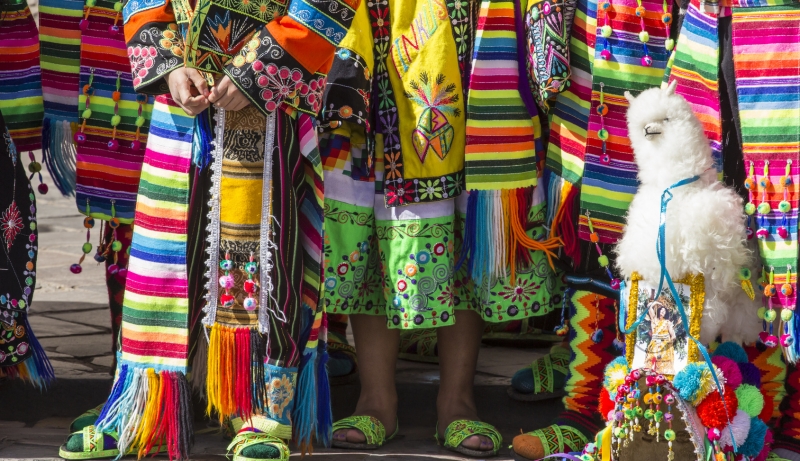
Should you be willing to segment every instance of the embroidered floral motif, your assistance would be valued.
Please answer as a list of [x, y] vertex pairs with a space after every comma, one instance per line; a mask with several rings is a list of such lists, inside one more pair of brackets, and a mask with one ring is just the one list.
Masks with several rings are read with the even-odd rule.
[[256, 103], [262, 112], [269, 113], [275, 111], [283, 102], [301, 111], [315, 115], [319, 112], [325, 87], [325, 76], [321, 74], [312, 74], [306, 71], [266, 32], [263, 36], [256, 34], [233, 59], [226, 71], [233, 79]]
[[138, 87], [146, 77], [155, 64], [155, 59], [158, 55], [158, 52], [154, 46], [145, 46], [138, 45], [128, 47], [127, 53], [131, 63], [131, 67], [133, 78], [133, 86]]
[[[284, 412], [291, 402], [292, 403], [294, 396], [294, 377], [282, 372], [279, 376], [275, 375], [267, 384], [267, 393], [269, 401], [269, 408], [270, 416], [281, 423], [286, 420], [288, 416], [284, 416]], [[281, 370], [274, 366], [273, 370]]]
[[419, 118], [416, 129], [412, 133], [412, 142], [420, 161], [424, 163], [429, 153], [433, 153], [443, 160], [447, 155], [452, 145], [455, 131], [448, 120], [447, 115], [458, 117], [462, 114], [458, 106], [454, 107], [459, 100], [459, 95], [455, 94], [456, 86], [453, 82], [445, 86], [445, 76], [441, 74], [437, 75], [435, 79], [431, 80], [427, 73], [423, 72], [420, 76], [420, 82], [413, 80], [408, 84], [413, 91], [405, 93], [406, 98], [425, 108]]
[[161, 40], [159, 41], [159, 45], [162, 49], [170, 51], [174, 55], [178, 57], [182, 57], [184, 53], [184, 42], [179, 32], [178, 25], [174, 23], [168, 25], [166, 29], [161, 31]]
[[3, 236], [6, 243], [7, 249], [10, 249], [16, 237], [23, 228], [23, 223], [21, 215], [15, 201], [12, 201], [8, 208], [3, 213], [0, 217], [0, 228], [3, 232]]

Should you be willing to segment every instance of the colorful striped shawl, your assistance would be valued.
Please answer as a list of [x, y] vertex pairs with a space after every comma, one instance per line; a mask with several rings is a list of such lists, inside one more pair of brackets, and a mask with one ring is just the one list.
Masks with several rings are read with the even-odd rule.
[[699, 0], [693, 0], [687, 9], [671, 64], [665, 76], [663, 86], [674, 80], [678, 82], [675, 90], [676, 94], [682, 95], [690, 104], [695, 114], [703, 125], [705, 135], [709, 139], [712, 152], [718, 171], [722, 173], [722, 134], [720, 112], [720, 101], [718, 75], [719, 71], [719, 54], [718, 19], [716, 14], [703, 12]]
[[39, 64], [39, 45], [38, 32], [35, 22], [24, 0], [12, 5], [3, 5], [0, 9], [0, 80], [0, 108], [5, 118], [7, 127], [19, 151], [26, 152], [40, 149], [43, 107], [41, 83], [41, 74]]
[[[637, 173], [627, 132], [626, 114], [628, 103], [624, 96], [625, 90], [637, 93], [649, 88], [660, 85], [669, 55], [664, 45], [668, 32], [661, 18], [664, 13], [661, 1], [647, 0], [640, 2], [646, 10], [642, 23], [650, 38], [647, 46], [652, 62], [651, 66], [642, 65], [643, 47], [637, 35], [643, 28], [635, 12], [638, 3], [634, 0], [613, 0], [609, 12], [598, 13], [598, 24], [609, 13], [613, 33], [607, 40], [611, 56], [608, 60], [600, 58], [605, 46], [605, 39], [598, 37], [596, 41], [588, 135], [585, 157], [585, 168], [581, 192], [581, 213], [578, 232], [581, 239], [588, 240], [590, 232], [588, 225], [587, 214], [591, 214], [592, 223], [602, 243], [615, 243], [621, 235], [628, 207], [638, 186]], [[602, 118], [597, 110], [601, 99], [601, 92], [608, 110], [607, 114]], [[603, 127], [609, 132], [608, 141], [600, 141], [598, 133]]]
[[79, 23], [83, 16], [84, 0], [40, 0], [39, 10], [42, 86], [44, 105], [44, 114], [42, 138], [42, 146], [48, 169], [56, 187], [65, 195], [73, 195], [75, 186], [75, 155], [72, 129], [70, 125], [78, 123], [78, 107], [81, 33]]
[[[91, 9], [87, 18], [88, 24], [81, 36], [80, 69], [80, 87], [84, 88], [91, 81], [94, 92], [89, 99], [82, 91], [77, 105], [82, 113], [88, 107], [91, 111], [90, 119], [80, 121], [86, 140], [77, 145], [76, 163], [77, 167], [76, 192], [77, 207], [82, 212], [99, 219], [109, 220], [115, 217], [125, 224], [133, 221], [139, 179], [147, 138], [147, 123], [141, 126], [137, 137], [137, 118], [142, 117], [145, 122], [149, 119], [152, 108], [151, 99], [144, 95], [137, 95], [133, 88], [130, 64], [120, 15], [111, 8], [101, 7], [101, 1]], [[110, 122], [115, 114], [122, 118], [115, 129]], [[112, 97], [115, 91], [120, 92], [120, 100], [116, 104]], [[120, 27], [119, 33], [111, 33], [110, 28], [115, 24]], [[113, 138], [118, 144], [117, 150], [108, 147]]]
[[[759, 249], [767, 270], [774, 268], [774, 282], [778, 287], [789, 282], [794, 289], [790, 296], [784, 296], [779, 290], [772, 302], [777, 305], [794, 309], [797, 295], [798, 229], [798, 199], [800, 192], [800, 80], [800, 5], [795, 3], [791, 6], [770, 7], [734, 8], [732, 42], [742, 134], [743, 150], [746, 172], [752, 163], [757, 188], [749, 200], [756, 206], [766, 199], [772, 210], [765, 215], [756, 212], [753, 216], [758, 227], [768, 231], [768, 237], [759, 240]], [[795, 336], [795, 343], [787, 358], [794, 362], [800, 349], [796, 331], [791, 331]], [[764, 173], [766, 163], [770, 183], [766, 188], [758, 184]], [[788, 162], [791, 184], [785, 187], [781, 180]], [[790, 211], [784, 214], [778, 210], [779, 203], [785, 199], [790, 203]], [[777, 234], [778, 225], [786, 227], [790, 235], [785, 240]]]
[[[115, 430], [120, 435], [119, 446], [123, 451], [133, 447], [146, 453], [153, 444], [161, 443], [160, 425], [165, 424], [168, 429], [164, 435], [171, 457], [185, 458], [188, 454], [191, 423], [186, 421], [190, 396], [186, 375], [188, 369], [189, 313], [187, 259], [189, 179], [194, 121], [167, 96], [159, 96], [154, 107], [149, 141], [142, 170], [136, 209], [136, 224], [132, 241], [122, 320], [122, 355], [115, 385], [97, 424], [101, 430]], [[141, 420], [148, 408], [166, 408], [158, 420]]]
[[467, 190], [504, 190], [535, 186], [537, 181], [535, 139], [541, 136], [537, 113], [532, 99], [527, 106], [519, 89], [520, 79], [520, 56], [518, 52], [518, 38], [515, 25], [521, 20], [519, 8], [513, 1], [483, 0], [478, 21], [467, 106], [465, 170]]

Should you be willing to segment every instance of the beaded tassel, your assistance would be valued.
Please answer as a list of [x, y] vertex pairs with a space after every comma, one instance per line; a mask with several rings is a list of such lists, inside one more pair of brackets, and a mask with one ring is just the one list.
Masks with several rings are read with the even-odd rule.
[[243, 306], [247, 311], [254, 311], [257, 307], [258, 303], [254, 295], [257, 291], [258, 287], [253, 278], [254, 275], [258, 273], [258, 265], [254, 260], [254, 255], [251, 253], [248, 263], [245, 264], [245, 271], [247, 274], [248, 279], [244, 283], [244, 290], [248, 296], [244, 299]]
[[113, 25], [108, 27], [108, 32], [113, 35], [119, 34], [121, 30], [118, 24], [119, 22], [120, 16], [123, 9], [123, 3], [120, 1], [114, 3], [113, 8], [116, 13]]
[[32, 181], [33, 177], [38, 174], [39, 182], [37, 189], [40, 194], [45, 195], [48, 191], [48, 186], [43, 182], [43, 178], [41, 172], [42, 167], [41, 163], [37, 162], [33, 152], [29, 150], [29, 157], [31, 161], [28, 166], [28, 171], [31, 173], [29, 177], [29, 181]]
[[235, 297], [232, 295], [230, 290], [234, 287], [235, 283], [234, 278], [230, 273], [233, 268], [233, 262], [230, 258], [229, 253], [226, 253], [224, 260], [219, 262], [219, 267], [225, 272], [224, 275], [219, 278], [219, 286], [226, 291], [220, 295], [220, 303], [223, 307], [228, 308], [232, 307], [235, 301]]
[[672, 428], [672, 419], [673, 421], [672, 406], [675, 401], [675, 397], [670, 393], [665, 395], [664, 402], [667, 406], [667, 412], [663, 415], [668, 427], [664, 432], [664, 438], [668, 443], [668, 452], [667, 461], [673, 461], [675, 456], [673, 450], [673, 442], [676, 438], [676, 434]]
[[134, 140], [131, 145], [131, 148], [137, 152], [141, 147], [140, 134], [141, 129], [145, 123], [145, 119], [143, 115], [143, 109], [148, 100], [148, 96], [143, 94], [137, 94], [136, 99], [138, 106], [137, 117], [135, 121], [136, 129]]
[[85, 4], [85, 8], [84, 17], [79, 23], [79, 27], [81, 31], [86, 31], [89, 26], [89, 22], [88, 18], [89, 18], [91, 12], [91, 8], [96, 7], [96, 0], [86, 0]]
[[653, 61], [649, 54], [647, 44], [649, 41], [649, 34], [646, 30], [644, 20], [646, 12], [641, 0], [637, 0], [638, 7], [635, 10], [635, 15], [639, 18], [641, 30], [638, 35], [638, 37], [642, 45], [644, 55], [641, 59], [641, 64], [646, 67], [652, 66]]
[[115, 91], [112, 94], [112, 98], [114, 102], [114, 114], [111, 119], [111, 125], [113, 129], [112, 134], [112, 139], [107, 144], [108, 149], [112, 151], [117, 151], [119, 148], [119, 143], [116, 138], [118, 125], [121, 123], [121, 117], [119, 114], [119, 102], [121, 98], [120, 85], [121, 87], [120, 72], [117, 72], [116, 87]]
[[668, 7], [666, 0], [664, 0], [662, 7], [663, 7], [662, 21], [665, 27], [665, 35], [667, 38], [665, 41], [665, 49], [668, 51], [673, 51], [675, 44], [674, 40], [670, 37], [670, 29], [673, 18], [669, 12]]
[[763, 299], [764, 305], [758, 311], [758, 317], [762, 320], [763, 330], [759, 335], [760, 341], [765, 345], [770, 348], [778, 346], [778, 339], [774, 334], [774, 322], [777, 318], [777, 314], [773, 306], [772, 301], [777, 292], [774, 282], [774, 268], [770, 268], [768, 283], [764, 283], [763, 294]]
[[122, 248], [122, 243], [117, 238], [117, 230], [120, 224], [119, 219], [115, 217], [116, 212], [115, 207], [115, 200], [111, 200], [111, 207], [112, 219], [108, 221], [108, 225], [112, 228], [112, 239], [109, 247], [112, 252], [113, 250], [113, 264], [109, 265], [108, 272], [113, 275], [116, 275], [121, 270], [117, 264], [118, 260], [118, 253]]
[[766, 216], [772, 211], [769, 203], [767, 199], [767, 189], [771, 184], [769, 177], [769, 161], [765, 161], [762, 178], [758, 181], [758, 185], [761, 189], [762, 194], [761, 197], [761, 203], [758, 204], [757, 209], [759, 216], [759, 228], [755, 235], [760, 239], [765, 239], [770, 235], [769, 228], [769, 224]]
[[600, 117], [600, 128], [597, 134], [598, 138], [602, 141], [602, 153], [601, 162], [605, 164], [610, 164], [610, 157], [606, 151], [606, 142], [609, 137], [609, 132], [605, 129], [604, 118], [608, 113], [608, 107], [604, 101], [604, 83], [600, 81], [599, 85], [600, 87], [599, 104], [596, 109], [596, 111]]
[[[590, 230], [590, 241], [595, 244], [596, 249], [598, 253], [598, 262], [600, 265], [606, 272], [610, 280], [610, 285], [612, 289], [619, 290], [621, 285], [620, 279], [614, 277], [609, 267], [609, 261], [608, 257], [604, 255], [599, 244], [599, 236], [594, 230], [592, 221], [590, 217], [590, 213], [587, 211], [586, 215], [587, 219], [587, 223]], [[602, 100], [602, 92], [601, 94], [601, 102]]]
[[612, 55], [608, 39], [613, 34], [613, 30], [610, 24], [610, 15], [612, 6], [610, 0], [606, 0], [601, 3], [600, 8], [604, 13], [604, 25], [600, 29], [601, 36], [603, 39], [603, 49], [600, 54], [601, 58], [608, 61]]
[[85, 229], [87, 229], [86, 234], [86, 241], [82, 247], [83, 254], [80, 258], [79, 262], [70, 266], [70, 271], [74, 274], [80, 274], [82, 271], [82, 264], [87, 254], [90, 253], [93, 247], [90, 241], [91, 236], [90, 233], [95, 224], [94, 218], [90, 217], [90, 208], [89, 201], [87, 198], [86, 205], [86, 216], [83, 223]]
[[[790, 172], [792, 162], [790, 158], [787, 162], [785, 169], [785, 174], [781, 179], [781, 185], [783, 189], [783, 199], [779, 204], [778, 208], [782, 215], [782, 224], [777, 228], [777, 232], [782, 239], [789, 239], [789, 233], [788, 214], [791, 210], [791, 205], [788, 199], [788, 190], [792, 183]], [[791, 286], [789, 288], [791, 291]]]
[[756, 184], [754, 172], [754, 164], [751, 160], [749, 163], [748, 174], [744, 184], [745, 189], [748, 191], [748, 201], [744, 208], [745, 213], [747, 217], [747, 227], [746, 231], [748, 240], [753, 238], [755, 234], [752, 221], [752, 217], [756, 210], [756, 207], [754, 203], [754, 194], [756, 191]]
[[[781, 330], [780, 343], [782, 347], [787, 348], [792, 347], [794, 340], [790, 330], [790, 323], [793, 318], [793, 310], [785, 307], [781, 312]], [[792, 295], [793, 291], [792, 285], [788, 282], [791, 280], [791, 264], [787, 264], [787, 283], [784, 283], [781, 287], [781, 292], [784, 296], [788, 297]]]
[[[91, 98], [94, 94], [93, 81], [95, 68], [91, 68], [90, 71], [89, 81], [82, 89], [83, 94], [86, 96], [84, 109], [81, 114], [82, 122], [79, 131], [75, 134], [74, 139], [77, 144], [83, 144], [86, 140], [86, 136], [84, 132], [88, 120], [92, 115], [92, 111], [90, 107]], [[88, 17], [90, 8], [87, 8], [86, 16]], [[87, 4], [90, 2], [94, 2], [94, 0], [87, 0]], [[88, 19], [85, 19], [80, 23], [82, 24]], [[88, 28], [88, 21], [87, 26]]]

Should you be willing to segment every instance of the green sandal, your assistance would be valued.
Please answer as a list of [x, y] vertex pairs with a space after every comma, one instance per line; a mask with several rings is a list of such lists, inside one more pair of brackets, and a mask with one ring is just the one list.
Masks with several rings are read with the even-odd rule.
[[[119, 438], [117, 432], [97, 432], [95, 425], [89, 425], [78, 431], [72, 433], [65, 444], [60, 447], [59, 452], [59, 457], [70, 460], [89, 460], [111, 458], [115, 458], [119, 456], [119, 450], [117, 445]], [[148, 454], [153, 455], [167, 451], [167, 447], [164, 443], [159, 446], [154, 446]], [[74, 435], [82, 435], [82, 447], [76, 447], [70, 443]], [[71, 444], [75, 448], [82, 448], [82, 451], [77, 451], [67, 450]], [[113, 441], [114, 448], [106, 447]], [[136, 454], [132, 450], [125, 454]]]
[[366, 441], [359, 443], [350, 442], [333, 439], [332, 444], [333, 448], [343, 448], [361, 450], [370, 450], [378, 448], [388, 441], [393, 439], [398, 433], [400, 424], [396, 424], [395, 432], [387, 438], [385, 426], [376, 418], [371, 416], [351, 416], [338, 421], [333, 424], [333, 432], [343, 429], [356, 429], [364, 434]]
[[[561, 426], [555, 424], [528, 433], [517, 435], [512, 442], [512, 447], [515, 461], [533, 461], [548, 456], [566, 452], [568, 453], [581, 451], [589, 441], [586, 436], [576, 429], [566, 425]], [[532, 439], [538, 439], [541, 445], [541, 450], [544, 452], [539, 452], [539, 448], [534, 444]]]
[[[472, 457], [491, 457], [497, 455], [502, 443], [502, 437], [495, 427], [487, 423], [479, 421], [461, 420], [456, 420], [449, 424], [444, 433], [444, 441], [443, 446], [448, 450]], [[494, 447], [490, 450], [476, 450], [467, 448], [462, 445], [463, 441], [472, 436], [484, 436], [490, 439]], [[437, 443], [440, 443], [438, 433], [438, 422], [435, 436]]]
[[[245, 430], [238, 433], [227, 448], [228, 452], [233, 454], [233, 461], [258, 461], [271, 460], [288, 461], [290, 458], [290, 451], [286, 442], [282, 439], [266, 433]], [[277, 452], [277, 457], [273, 456], [269, 458], [259, 457], [254, 457], [252, 453], [245, 454], [244, 452], [257, 447], [272, 448], [271, 453]]]
[[571, 356], [570, 350], [560, 345], [552, 348], [550, 353], [533, 361], [530, 366], [516, 372], [512, 378], [511, 385], [508, 389], [508, 396], [518, 401], [532, 402], [560, 398], [566, 394], [564, 386], [569, 372], [568, 368]]
[[[103, 433], [96, 431], [95, 425], [89, 425], [71, 434], [70, 439], [73, 435], [82, 434], [82, 451], [69, 451], [67, 448], [69, 441], [60, 447], [59, 456], [65, 459], [72, 460], [85, 460], [109, 458], [113, 458], [119, 456], [119, 450], [116, 444], [118, 440], [118, 436], [116, 432]], [[114, 448], [106, 448], [106, 435], [115, 441]]]
[[104, 402], [96, 407], [86, 411], [72, 421], [69, 429], [70, 433], [74, 433], [80, 431], [85, 427], [90, 426], [95, 424], [105, 404]]

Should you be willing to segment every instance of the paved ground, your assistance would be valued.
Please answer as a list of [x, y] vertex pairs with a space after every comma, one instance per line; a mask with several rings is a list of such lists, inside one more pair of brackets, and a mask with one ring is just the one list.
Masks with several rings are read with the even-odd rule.
[[[52, 186], [51, 193], [38, 198], [40, 245], [37, 285], [32, 306], [31, 325], [48, 353], [58, 377], [58, 382], [44, 393], [20, 382], [0, 382], [0, 459], [57, 459], [57, 447], [64, 441], [70, 421], [83, 411], [105, 401], [111, 383], [112, 343], [103, 268], [88, 259], [81, 274], [75, 276], [67, 268], [81, 256], [80, 248], [86, 237], [81, 218], [71, 199], [61, 198]], [[313, 455], [313, 461], [334, 461], [374, 459], [396, 460], [463, 459], [437, 447], [432, 437], [436, 420], [433, 408], [437, 392], [438, 370], [436, 365], [400, 361], [397, 374], [401, 405], [399, 415], [401, 436], [374, 453], [354, 453], [320, 450]], [[545, 425], [559, 410], [560, 402], [532, 404], [517, 403], [506, 396], [506, 389], [514, 372], [544, 353], [546, 349], [518, 349], [484, 346], [481, 351], [479, 369], [475, 382], [480, 413], [484, 419], [493, 423], [503, 432], [506, 446], [521, 429], [529, 430]], [[197, 424], [196, 443], [192, 459], [222, 460], [226, 442], [199, 417]], [[333, 388], [334, 413], [337, 418], [349, 415], [354, 408], [358, 392], [358, 384]], [[505, 448], [498, 459], [510, 460], [509, 451]], [[91, 239], [93, 245], [99, 238], [95, 231]]]

